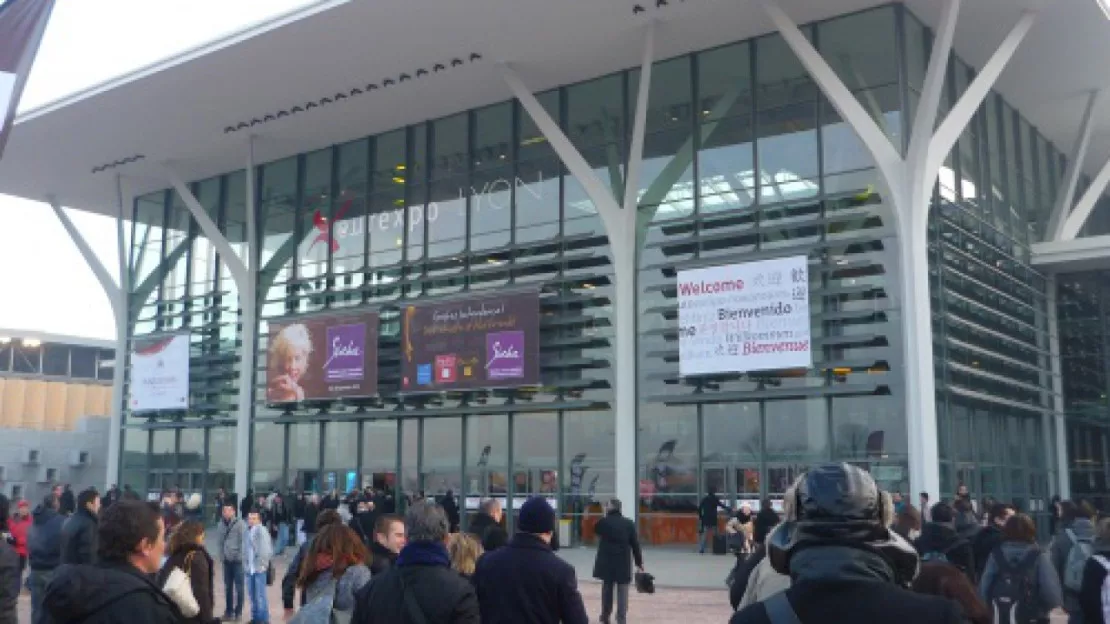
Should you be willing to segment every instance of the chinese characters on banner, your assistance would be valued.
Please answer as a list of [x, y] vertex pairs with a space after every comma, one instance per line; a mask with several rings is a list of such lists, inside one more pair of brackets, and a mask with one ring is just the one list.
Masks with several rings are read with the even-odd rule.
[[811, 367], [812, 362], [810, 327], [808, 267], [806, 255], [753, 262], [680, 271], [677, 278], [679, 304], [680, 376]]

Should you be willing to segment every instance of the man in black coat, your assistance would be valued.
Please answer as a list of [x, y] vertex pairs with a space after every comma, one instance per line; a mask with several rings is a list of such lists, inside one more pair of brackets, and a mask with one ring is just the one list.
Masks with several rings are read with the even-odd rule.
[[974, 555], [970, 542], [958, 535], [955, 526], [956, 515], [953, 508], [945, 503], [941, 502], [933, 506], [932, 511], [933, 521], [925, 524], [919, 537], [915, 540], [914, 545], [922, 561], [945, 561], [954, 565], [966, 575], [974, 587], [977, 583]]
[[32, 512], [32, 524], [29, 532], [28, 543], [29, 564], [30, 572], [28, 582], [31, 592], [32, 624], [42, 624], [47, 621], [43, 605], [46, 589], [61, 561], [61, 532], [66, 518], [56, 511], [60, 500], [52, 493], [46, 496], [41, 505]]
[[556, 526], [555, 513], [544, 497], [531, 497], [522, 505], [517, 524], [518, 531], [507, 546], [485, 555], [479, 560], [473, 580], [477, 588], [483, 624], [585, 624], [589, 622], [577, 584], [575, 568], [555, 555], [550, 545]]
[[352, 619], [353, 624], [395, 624], [401, 622], [425, 622], [429, 624], [480, 624], [483, 620], [479, 612], [478, 604], [473, 585], [451, 569], [446, 544], [449, 534], [449, 522], [442, 507], [422, 501], [410, 507], [404, 520], [409, 541], [402, 550], [395, 565], [386, 572], [377, 576], [356, 594], [356, 603]]
[[146, 624], [176, 624], [183, 621], [181, 612], [151, 579], [159, 571], [165, 548], [164, 524], [157, 509], [146, 503], [135, 501], [122, 501], [105, 510], [100, 520], [98, 539], [98, 565], [61, 565], [47, 588], [44, 605], [54, 622], [81, 622], [85, 624], [128, 624], [140, 621]]
[[796, 485], [797, 521], [788, 522], [769, 536], [767, 545], [768, 555], [775, 570], [792, 578], [793, 586], [763, 602], [752, 604], [733, 615], [729, 624], [770, 624], [777, 621], [795, 621], [805, 624], [848, 622], [856, 624], [961, 624], [964, 620], [958, 604], [945, 598], [918, 594], [903, 588], [917, 573], [918, 557], [908, 542], [888, 529], [893, 517], [893, 506], [888, 496], [881, 494], [870, 475], [857, 467], [845, 464], [827, 464], [813, 469]]
[[996, 503], [989, 511], [988, 525], [978, 532], [972, 542], [972, 546], [976, 570], [976, 577], [981, 578], [991, 553], [1003, 542], [1002, 528], [1008, 519], [1016, 513], [1011, 505]]
[[489, 498], [482, 501], [480, 511], [469, 525], [469, 533], [475, 536], [481, 544], [484, 552], [491, 552], [506, 545], [508, 541], [508, 534], [501, 524], [503, 512], [499, 499]]
[[700, 532], [699, 553], [704, 554], [707, 544], [712, 551], [713, 539], [717, 534], [718, 524], [718, 510], [730, 511], [729, 507], [720, 500], [714, 490], [710, 489], [706, 496], [699, 502], [699, 528]]
[[75, 513], [66, 520], [61, 530], [61, 564], [92, 564], [96, 562], [98, 523], [97, 517], [100, 511], [101, 503], [99, 495], [95, 489], [90, 488], [82, 491], [77, 499], [78, 507]]
[[449, 490], [443, 495], [441, 504], [448, 518], [450, 526], [450, 532], [454, 533], [459, 531], [461, 520], [460, 510], [453, 490]]
[[617, 608], [616, 623], [626, 624], [628, 603], [629, 585], [632, 581], [631, 566], [633, 562], [639, 571], [643, 572], [643, 558], [635, 524], [629, 519], [623, 517], [621, 500], [613, 498], [609, 501], [605, 517], [599, 520], [595, 526], [595, 533], [599, 540], [593, 573], [593, 577], [602, 581], [602, 604], [601, 623], [608, 624], [613, 610], [613, 594], [615, 589], [617, 594]]
[[17, 615], [17, 603], [21, 588], [21, 571], [20, 558], [11, 545], [4, 540], [0, 540], [0, 624], [18, 624]]
[[370, 548], [372, 559], [370, 566], [372, 576], [377, 576], [387, 571], [395, 564], [398, 557], [407, 542], [404, 520], [393, 514], [384, 514], [377, 517], [376, 525], [373, 530], [373, 538]]
[[59, 513], [68, 516], [73, 514], [76, 510], [76, 500], [70, 484], [65, 484], [59, 498]]

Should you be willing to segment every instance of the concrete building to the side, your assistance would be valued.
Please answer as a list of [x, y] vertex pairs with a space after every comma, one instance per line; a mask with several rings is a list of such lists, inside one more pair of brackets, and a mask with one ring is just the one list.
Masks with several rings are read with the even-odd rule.
[[[1103, 197], [1110, 144], [1094, 130], [1110, 121], [1093, 95], [1110, 54], [1110, 24], [1095, 0], [1058, 3], [1036, 14], [1009, 0], [965, 3], [954, 27], [930, 0], [795, 2], [587, 2], [410, 0], [401, 13], [372, 2], [324, 1], [19, 117], [0, 171], [0, 191], [119, 216], [127, 261], [117, 318], [128, 353], [138, 337], [187, 332], [191, 345], [188, 409], [136, 414], [128, 410], [129, 378], [120, 379], [111, 481], [152, 492], [171, 486], [204, 493], [210, 505], [216, 489], [317, 491], [372, 486], [405, 495], [456, 493], [471, 511], [481, 496], [501, 497], [511, 510], [529, 495], [548, 496], [583, 543], [604, 500], [619, 495], [651, 543], [695, 541], [697, 501], [712, 490], [731, 505], [780, 497], [809, 466], [834, 459], [864, 466], [888, 490], [950, 498], [961, 483], [977, 498], [1011, 501], [1043, 520], [1054, 496], [1088, 498], [1105, 508], [1110, 457], [1110, 260], [1098, 237], [1110, 233], [1110, 202]], [[679, 271], [800, 256], [808, 268], [811, 365], [788, 369], [680, 375]], [[414, 347], [404, 331], [411, 307], [522, 291], [538, 293], [538, 383], [414, 392], [410, 384], [430, 384], [432, 362], [412, 380], [405, 369]], [[272, 329], [294, 318], [374, 311], [375, 390], [353, 397], [275, 401], [267, 386]], [[470, 375], [469, 363], [435, 362], [435, 375]], [[951, 54], [932, 55], [938, 32], [953, 32]], [[896, 173], [929, 170], [924, 186]]]
[[114, 361], [114, 342], [15, 330], [0, 329], [0, 491], [11, 500], [27, 500], [34, 506], [56, 485], [69, 484], [75, 493], [87, 487], [95, 487], [103, 493], [109, 485], [106, 480], [110, 431], [111, 389]]

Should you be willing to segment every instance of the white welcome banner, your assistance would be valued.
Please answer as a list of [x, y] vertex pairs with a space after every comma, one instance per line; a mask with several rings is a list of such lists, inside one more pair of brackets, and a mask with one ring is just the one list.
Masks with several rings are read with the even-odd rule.
[[808, 368], [812, 363], [810, 326], [808, 265], [806, 255], [680, 271], [677, 278], [679, 306], [680, 372], [682, 376], [797, 368]]

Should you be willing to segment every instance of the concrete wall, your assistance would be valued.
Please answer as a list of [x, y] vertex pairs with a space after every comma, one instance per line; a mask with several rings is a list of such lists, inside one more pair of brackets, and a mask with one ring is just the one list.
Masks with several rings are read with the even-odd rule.
[[[109, 437], [109, 420], [105, 417], [80, 417], [71, 431], [53, 431], [0, 427], [0, 469], [3, 473], [0, 483], [0, 491], [11, 498], [17, 488], [21, 489], [21, 496], [34, 505], [48, 493], [53, 483], [71, 484], [75, 493], [89, 486], [94, 486], [103, 493], [110, 484], [105, 483], [107, 468], [106, 462]], [[73, 454], [80, 452], [88, 453], [88, 463], [83, 466], [72, 466]], [[38, 462], [33, 464], [26, 461], [28, 450], [38, 450]], [[55, 471], [54, 478], [47, 481], [46, 472], [49, 468]]]

